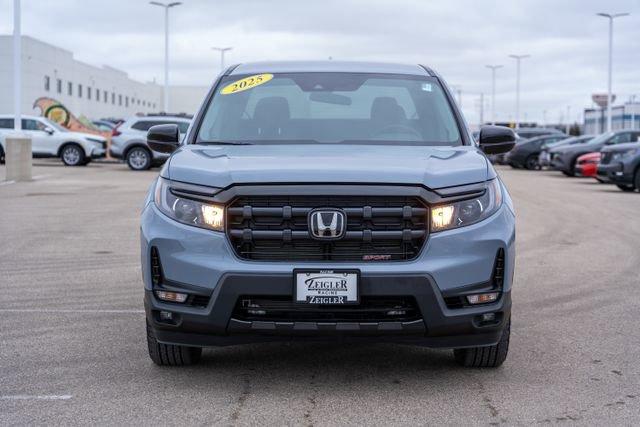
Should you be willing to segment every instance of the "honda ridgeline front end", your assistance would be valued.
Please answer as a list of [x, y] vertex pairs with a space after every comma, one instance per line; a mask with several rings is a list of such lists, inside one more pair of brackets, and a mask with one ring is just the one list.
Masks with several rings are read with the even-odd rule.
[[182, 142], [175, 124], [150, 128], [147, 141], [154, 150], [173, 153], [148, 193], [141, 220], [141, 245], [149, 357], [160, 366], [196, 363], [203, 347], [280, 340], [327, 340], [392, 342], [453, 349], [457, 361], [466, 366], [499, 366], [506, 358], [509, 340], [515, 251], [515, 215], [509, 194], [485, 155], [507, 152], [514, 145], [514, 133], [506, 128], [485, 126], [475, 144], [443, 80], [428, 67], [369, 63], [326, 62], [249, 63], [230, 67], [218, 78]]

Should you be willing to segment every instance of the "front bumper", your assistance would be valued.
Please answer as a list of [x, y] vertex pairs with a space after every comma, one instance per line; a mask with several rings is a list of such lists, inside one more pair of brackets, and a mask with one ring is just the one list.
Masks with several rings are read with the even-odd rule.
[[575, 173], [577, 176], [588, 177], [596, 177], [597, 171], [597, 165], [592, 163], [586, 163], [584, 164], [580, 164], [576, 165], [575, 169]]
[[555, 154], [551, 153], [550, 156], [550, 165], [552, 169], [559, 171], [570, 172], [571, 166], [568, 160], [561, 154]]
[[[410, 321], [249, 321], [235, 318], [233, 314], [236, 303], [243, 295], [263, 296], [292, 296], [293, 275], [250, 275], [234, 272], [225, 276], [218, 286], [214, 296], [205, 308], [186, 308], [172, 303], [160, 302], [151, 291], [145, 291], [145, 307], [148, 321], [154, 330], [157, 340], [164, 343], [192, 346], [221, 346], [259, 341], [306, 340], [358, 340], [403, 342], [432, 347], [459, 348], [492, 345], [499, 341], [502, 330], [510, 316], [511, 302], [510, 292], [504, 293], [498, 302], [482, 306], [448, 309], [442, 295], [430, 276], [362, 275], [360, 285], [361, 297], [376, 296], [410, 295], [415, 296], [422, 318]], [[172, 322], [164, 322], [159, 318], [160, 311], [167, 311], [173, 314]], [[483, 322], [481, 316], [486, 313], [494, 313], [496, 320], [487, 324]]]
[[91, 159], [98, 159], [106, 157], [106, 150], [103, 148], [93, 148], [90, 155]]
[[[228, 345], [248, 342], [298, 339], [311, 340], [340, 339], [406, 342], [433, 347], [470, 347], [492, 345], [498, 342], [502, 330], [510, 316], [512, 282], [515, 254], [515, 217], [506, 203], [491, 217], [474, 225], [430, 235], [420, 255], [413, 261], [379, 262], [266, 262], [241, 260], [236, 256], [225, 235], [177, 223], [163, 215], [152, 202], [147, 204], [142, 215], [141, 239], [142, 269], [145, 288], [145, 307], [148, 321], [158, 340], [163, 343], [196, 346]], [[418, 321], [403, 322], [385, 321], [312, 322], [300, 321], [248, 321], [234, 318], [233, 313], [239, 298], [244, 295], [293, 296], [293, 270], [297, 268], [320, 269], [357, 269], [361, 271], [360, 296], [408, 296], [414, 298], [422, 315]], [[492, 280], [497, 251], [504, 249], [504, 279], [501, 298], [497, 302], [480, 306], [449, 308], [444, 298], [466, 292]], [[153, 294], [150, 263], [151, 248], [156, 248], [161, 261], [163, 276], [171, 289], [204, 296], [208, 301], [204, 307], [189, 306], [159, 301]], [[496, 313], [496, 323], [480, 324], [478, 320], [483, 313]], [[174, 317], [170, 323], [160, 320], [159, 311], [170, 311]]]
[[624, 168], [624, 164], [619, 162], [612, 162], [614, 163], [599, 164], [597, 170], [597, 176], [603, 181], [607, 182], [624, 184], [633, 182], [633, 173], [625, 173]]

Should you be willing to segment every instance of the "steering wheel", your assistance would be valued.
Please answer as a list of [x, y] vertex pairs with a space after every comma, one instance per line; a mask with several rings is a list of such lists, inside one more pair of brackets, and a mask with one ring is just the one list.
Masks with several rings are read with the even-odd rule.
[[383, 135], [392, 133], [396, 133], [409, 134], [416, 137], [416, 138], [421, 139], [422, 135], [412, 127], [400, 124], [391, 124], [393, 125], [388, 125], [376, 132], [375, 136]]

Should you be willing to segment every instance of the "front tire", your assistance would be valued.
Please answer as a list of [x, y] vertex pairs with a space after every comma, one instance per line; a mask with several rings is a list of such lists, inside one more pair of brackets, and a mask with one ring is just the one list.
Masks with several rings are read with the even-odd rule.
[[202, 352], [202, 348], [163, 344], [157, 341], [153, 332], [147, 321], [146, 327], [149, 356], [154, 363], [159, 366], [186, 366], [196, 364], [200, 360]]
[[621, 190], [627, 192], [631, 192], [635, 191], [635, 186], [631, 184], [616, 184], [617, 187]]
[[0, 164], [5, 164], [5, 154], [3, 149], [1, 145], [0, 147]]
[[484, 347], [477, 347], [461, 349], [454, 349], [454, 356], [457, 363], [464, 367], [485, 368], [493, 368], [501, 366], [506, 359], [508, 352], [510, 336], [510, 319], [503, 331], [500, 341], [496, 345]]
[[151, 167], [152, 159], [151, 152], [147, 149], [143, 147], [133, 147], [128, 151], [126, 155], [125, 160], [130, 169], [136, 171], [140, 171], [147, 170]]
[[81, 166], [85, 164], [85, 154], [83, 149], [77, 144], [68, 144], [63, 147], [61, 151], [60, 156], [63, 162], [67, 166]]
[[540, 166], [538, 162], [538, 156], [534, 154], [532, 154], [527, 157], [525, 161], [525, 168], [528, 170], [536, 170], [540, 169]]

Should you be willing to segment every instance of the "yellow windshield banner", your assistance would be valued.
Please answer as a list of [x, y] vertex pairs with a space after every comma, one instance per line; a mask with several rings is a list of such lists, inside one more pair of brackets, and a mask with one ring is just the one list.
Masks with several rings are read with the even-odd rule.
[[260, 74], [256, 75], [250, 76], [234, 82], [226, 86], [222, 89], [220, 93], [224, 95], [231, 94], [251, 89], [257, 86], [265, 83], [274, 78], [273, 74]]

